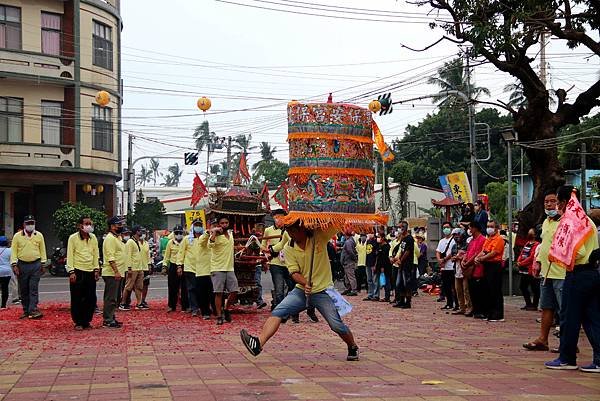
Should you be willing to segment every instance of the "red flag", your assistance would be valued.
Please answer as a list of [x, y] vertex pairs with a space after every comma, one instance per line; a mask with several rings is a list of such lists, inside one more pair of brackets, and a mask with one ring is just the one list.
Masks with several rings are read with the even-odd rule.
[[244, 177], [249, 182], [251, 178], [247, 165], [246, 157], [245, 153], [242, 153], [240, 159], [239, 166], [239, 170], [238, 170], [242, 177]]
[[194, 208], [207, 193], [208, 195], [208, 190], [196, 172], [193, 182], [192, 193], [190, 205]]
[[259, 196], [261, 199], [263, 203], [266, 210], [270, 212], [270, 207], [269, 192], [268, 187], [266, 182], [265, 182], [263, 187]]
[[277, 189], [273, 196], [272, 197], [285, 211], [288, 211], [288, 190], [286, 181], [283, 181]]

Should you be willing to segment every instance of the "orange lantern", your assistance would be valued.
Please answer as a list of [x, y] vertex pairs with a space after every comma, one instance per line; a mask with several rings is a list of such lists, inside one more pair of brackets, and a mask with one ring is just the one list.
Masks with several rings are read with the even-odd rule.
[[199, 98], [197, 102], [197, 107], [204, 112], [205, 112], [211, 108], [211, 100], [204, 96], [200, 98]]
[[96, 94], [95, 99], [97, 104], [103, 107], [107, 106], [110, 102], [110, 95], [107, 91], [101, 90], [103, 91], [100, 91]]
[[92, 187], [91, 184], [85, 184], [82, 186], [82, 190], [86, 193], [90, 193], [92, 191]]
[[369, 103], [368, 107], [371, 112], [376, 113], [380, 111], [382, 107], [381, 103], [377, 100], [374, 100]]
[[96, 186], [96, 191], [98, 194], [103, 192], [104, 190], [104, 186], [101, 184], [100, 184]]

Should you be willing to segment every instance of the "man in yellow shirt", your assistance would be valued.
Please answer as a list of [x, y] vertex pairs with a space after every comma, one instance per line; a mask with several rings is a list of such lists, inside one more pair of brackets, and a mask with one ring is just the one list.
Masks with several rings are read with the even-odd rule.
[[123, 219], [118, 216], [114, 216], [108, 222], [110, 232], [105, 239], [103, 243], [103, 255], [104, 263], [102, 269], [102, 277], [105, 283], [103, 313], [103, 326], [111, 328], [119, 328], [123, 325], [115, 319], [115, 311], [117, 307], [117, 301], [120, 284], [122, 277], [127, 270], [128, 264], [126, 253], [126, 248], [121, 238], [121, 234], [123, 230]]
[[[188, 296], [187, 298], [189, 303], [190, 311], [193, 317], [198, 317], [199, 311], [198, 292], [196, 286], [196, 278], [200, 260], [199, 261], [201, 242], [205, 244], [208, 239], [204, 234], [203, 220], [195, 219], [192, 224], [190, 235], [183, 240], [178, 256], [178, 270], [183, 269], [183, 275]], [[208, 256], [204, 252], [204, 257]], [[206, 260], [203, 262], [206, 264]]]
[[93, 222], [89, 216], [82, 216], [79, 220], [77, 225], [78, 231], [69, 237], [67, 245], [67, 259], [66, 264], [69, 277], [71, 300], [71, 313], [72, 319], [75, 325], [75, 330], [91, 329], [91, 323], [95, 309], [96, 303], [96, 282], [99, 278], [99, 254], [98, 241], [93, 233], [94, 229]]
[[183, 277], [183, 269], [179, 270], [177, 265], [180, 252], [184, 237], [183, 227], [180, 225], [176, 225], [173, 230], [173, 238], [168, 240], [164, 251], [163, 268], [163, 272], [165, 268], [168, 276], [168, 313], [175, 312], [179, 298], [181, 301], [181, 306], [182, 312], [186, 310], [188, 306], [187, 292], [185, 287], [185, 283]]
[[118, 309], [127, 311], [131, 309], [130, 304], [132, 291], [135, 292], [137, 302], [136, 309], [146, 309], [141, 305], [143, 285], [144, 268], [148, 258], [145, 255], [145, 249], [143, 245], [145, 241], [142, 238], [142, 227], [135, 225], [132, 229], [132, 236], [126, 244], [126, 253], [128, 262], [127, 271], [127, 277], [125, 287], [122, 298], [123, 302]]
[[23, 224], [23, 229], [14, 235], [11, 248], [11, 264], [14, 272], [18, 279], [21, 298], [22, 301], [23, 313], [20, 318], [40, 319], [44, 315], [38, 310], [39, 294], [39, 282], [40, 278], [43, 273], [43, 267], [47, 261], [45, 242], [42, 233], [35, 230], [35, 217], [30, 215], [25, 217]]
[[196, 255], [197, 261], [196, 268], [195, 285], [199, 309], [203, 319], [209, 321], [212, 310], [216, 309], [214, 305], [214, 294], [211, 277], [211, 249], [208, 247], [209, 233], [203, 230], [201, 236], [195, 241], [194, 246], [196, 250]]
[[[566, 272], [562, 295], [559, 358], [545, 363], [546, 367], [550, 369], [567, 370], [579, 369], [576, 362], [577, 356], [577, 348], [580, 332], [582, 325], [593, 351], [593, 360], [591, 364], [579, 367], [581, 371], [589, 373], [600, 373], [600, 270], [597, 261], [590, 263], [590, 255], [600, 247], [597, 234], [597, 228], [591, 219], [586, 216], [593, 233], [576, 252], [574, 270]], [[557, 189], [558, 209], [563, 215], [568, 207], [576, 207], [569, 204], [574, 187], [569, 185], [564, 185]]]
[[[217, 324], [221, 325], [224, 321], [231, 322], [231, 315], [229, 311], [229, 307], [234, 304], [236, 299], [239, 288], [237, 278], [234, 271], [234, 242], [233, 233], [229, 228], [229, 219], [223, 216], [218, 219], [218, 225], [210, 230], [209, 247], [211, 250], [211, 278], [215, 295], [215, 304], [217, 320]], [[227, 300], [223, 304], [223, 294], [226, 289], [229, 294]]]
[[324, 230], [318, 229], [313, 231], [307, 229], [298, 222], [286, 228], [292, 240], [285, 248], [285, 254], [287, 266], [292, 278], [298, 284], [274, 310], [264, 325], [259, 336], [252, 336], [243, 328], [240, 333], [242, 341], [250, 353], [255, 356], [259, 354], [268, 340], [277, 332], [283, 318], [298, 313], [307, 308], [307, 304], [315, 306], [327, 322], [332, 330], [338, 334], [348, 346], [348, 353], [347, 360], [359, 360], [359, 354], [358, 347], [350, 330], [343, 322], [332, 299], [326, 290], [333, 286], [332, 274], [327, 251], [327, 244], [332, 235], [335, 234], [335, 229]]
[[153, 266], [151, 253], [150, 248], [150, 243], [148, 240], [148, 233], [144, 227], [142, 230], [141, 238], [144, 242], [140, 244], [143, 248], [143, 256], [145, 257], [145, 261], [143, 264], [143, 279], [142, 294], [141, 309], [149, 309], [149, 305], [147, 304], [146, 299], [149, 289], [150, 277], [153, 273], [152, 268]]
[[[278, 217], [287, 214], [281, 209], [272, 211], [272, 215], [275, 220], [274, 225], [267, 227], [264, 231], [263, 239], [261, 245], [264, 252], [270, 252], [272, 259], [268, 262], [274, 289], [274, 296], [271, 303], [271, 311], [284, 299], [286, 283], [290, 280], [289, 275], [283, 256], [283, 247], [287, 244], [288, 238], [283, 238], [282, 225], [276, 221]], [[272, 248], [280, 243], [281, 243], [279, 251], [273, 251]], [[291, 292], [293, 285], [289, 289]]]

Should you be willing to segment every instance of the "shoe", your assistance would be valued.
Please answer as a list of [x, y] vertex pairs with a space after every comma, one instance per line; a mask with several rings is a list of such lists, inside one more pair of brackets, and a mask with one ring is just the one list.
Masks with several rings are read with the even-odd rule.
[[356, 346], [349, 348], [348, 349], [347, 361], [358, 361], [359, 359], [359, 348]]
[[202, 318], [204, 320], [210, 320], [210, 315], [203, 315]]
[[191, 314], [192, 317], [198, 317], [199, 315], [197, 311], [193, 311]]
[[445, 297], [440, 297], [435, 301], [438, 302], [443, 302], [445, 301]]
[[316, 323], [320, 321], [319, 320], [314, 309], [309, 309], [308, 311], [307, 309], [307, 314], [311, 321], [312, 322]]
[[292, 322], [296, 324], [300, 323], [300, 320], [298, 315], [296, 315], [292, 317]]
[[175, 312], [175, 309], [173, 308], [168, 308], [167, 311], [167, 313], [170, 313]]
[[112, 328], [121, 328], [122, 326], [122, 324], [116, 321], [111, 321], [113, 322], [103, 322], [103, 327]]
[[224, 320], [222, 316], [218, 316], [220, 317], [217, 317], [216, 324], [218, 325], [222, 325], [224, 324]]
[[150, 309], [149, 305], [144, 301], [145, 302], [141, 302], [140, 306], [144, 309], [146, 310]]
[[540, 318], [536, 318], [536, 322], [539, 323], [543, 322], [542, 321], [542, 319]]
[[25, 312], [23, 312], [19, 317], [19, 319], [23, 319], [28, 318], [29, 314]]
[[487, 321], [490, 322], [505, 322], [505, 319], [502, 318], [498, 319], [499, 318], [493, 318], [495, 319], [488, 318]]
[[258, 356], [262, 350], [260, 344], [258, 337], [253, 336], [248, 333], [244, 328], [240, 332], [240, 336], [243, 343], [246, 347], [249, 352], [254, 356]]
[[134, 307], [138, 310], [143, 310], [147, 309], [142, 305], [144, 304], [139, 304]]
[[526, 310], [529, 306], [530, 305], [525, 305], [521, 307], [520, 306], [520, 310]]
[[460, 308], [458, 307], [454, 307], [452, 310], [455, 312], [460, 310]]
[[455, 310], [457, 311], [454, 311], [450, 314], [455, 315], [464, 315], [465, 313], [466, 312], [459, 310]]
[[281, 320], [281, 324], [283, 324], [287, 323], [287, 322], [289, 318], [282, 318]]
[[36, 319], [40, 319], [44, 316], [43, 315], [40, 311], [35, 311], [30, 314], [29, 314], [28, 318], [33, 320]]
[[484, 320], [488, 318], [485, 315], [481, 314], [475, 314], [473, 317], [476, 319]]
[[94, 328], [90, 325], [92, 324], [87, 323], [89, 324], [83, 325], [83, 329], [86, 330], [90, 330]]
[[468, 312], [470, 313], [465, 313], [464, 316], [467, 317], [472, 317], [474, 316], [473, 312]]
[[21, 304], [21, 299], [17, 298], [12, 300], [12, 304]]
[[229, 310], [225, 309], [223, 312], [223, 316], [225, 321], [229, 323], [233, 320], [232, 319], [231, 314]]
[[439, 308], [442, 310], [448, 310], [453, 309], [453, 307], [448, 305], [444, 305], [446, 306]]
[[560, 358], [555, 359], [555, 360], [547, 362], [544, 364], [546, 368], [550, 369], [559, 370], [577, 370], [578, 366], [573, 364], [573, 365], [567, 363], [560, 360]]
[[186, 308], [188, 309], [182, 310], [182, 313], [190, 313], [192, 312], [191, 308]]
[[119, 321], [115, 318], [114, 319], [114, 323], [115, 321], [118, 325], [122, 326], [123, 324], [123, 323]]
[[348, 295], [348, 294], [350, 291], [351, 290], [346, 290], [342, 292], [341, 295]]
[[538, 310], [536, 306], [530, 305], [532, 306], [528, 306], [523, 310], [530, 311], [536, 311]]
[[82, 325], [75, 325], [74, 330], [77, 331], [83, 331], [83, 329], [84, 329]]
[[265, 302], [260, 303], [257, 307], [257, 309], [261, 309], [266, 307], [267, 305], [267, 303]]
[[600, 373], [600, 365], [594, 363], [590, 363], [592, 364], [586, 366], [582, 366], [579, 368], [582, 372], [591, 373]]
[[367, 298], [363, 298], [362, 301], [370, 301], [374, 300], [370, 297], [365, 297]]
[[124, 311], [130, 311], [131, 309], [131, 307], [129, 305], [121, 304], [118, 309]]
[[411, 303], [409, 302], [404, 303], [402, 306], [399, 307], [402, 309], [411, 309]]
[[358, 293], [354, 291], [351, 291], [345, 295], [350, 296], [357, 296], [358, 294]]

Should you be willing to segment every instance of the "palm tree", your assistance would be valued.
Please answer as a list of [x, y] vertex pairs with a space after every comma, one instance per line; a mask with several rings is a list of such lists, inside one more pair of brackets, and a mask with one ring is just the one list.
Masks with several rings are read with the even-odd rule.
[[252, 168], [255, 170], [259, 169], [262, 164], [268, 164], [275, 159], [276, 148], [271, 146], [268, 142], [261, 142], [260, 147], [260, 154], [261, 160], [253, 164]]
[[195, 139], [196, 147], [198, 151], [202, 151], [206, 145], [209, 152], [213, 152], [214, 148], [208, 146], [215, 141], [216, 135], [215, 133], [210, 131], [208, 121], [204, 121], [194, 130], [193, 136]]
[[221, 171], [221, 165], [219, 164], [213, 164], [215, 165], [210, 165], [210, 169], [209, 170], [211, 175], [218, 175]]
[[183, 173], [180, 168], [179, 164], [175, 163], [174, 165], [168, 167], [168, 174], [164, 176], [165, 182], [161, 185], [168, 187], [176, 187], [179, 185], [180, 179]]
[[457, 95], [446, 93], [449, 91], [459, 91], [466, 94], [470, 85], [471, 99], [477, 99], [481, 94], [490, 95], [489, 89], [482, 87], [476, 87], [472, 81], [469, 82], [467, 72], [463, 64], [462, 58], [458, 58], [445, 63], [442, 67], [438, 69], [438, 76], [429, 78], [427, 83], [438, 86], [441, 90], [437, 95], [434, 95], [432, 102], [442, 107], [451, 107], [464, 104], [464, 100]]
[[[527, 107], [528, 103], [527, 99], [523, 91], [523, 87], [521, 82], [517, 81], [516, 83], [509, 84], [504, 87], [503, 91], [510, 94], [508, 105], [514, 108]], [[549, 96], [548, 100], [550, 105], [554, 105], [556, 102], [555, 98], [556, 93], [553, 89], [549, 89]]]
[[159, 175], [160, 175], [159, 170], [159, 160], [151, 157], [149, 170], [153, 176], [153, 182], [156, 186], [156, 182]]
[[251, 143], [252, 135], [250, 134], [247, 136], [243, 134], [238, 134], [233, 140], [232, 148], [236, 149], [240, 151], [240, 153], [244, 153], [247, 154], [249, 150], [257, 149], [256, 148], [256, 146], [251, 146]]
[[152, 177], [152, 173], [144, 164], [141, 168], [141, 169], [136, 178], [136, 183], [139, 185], [143, 186], [147, 183], [149, 183]]

